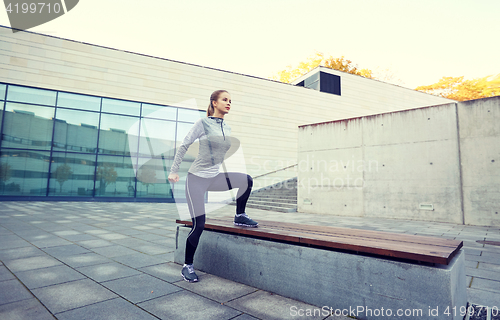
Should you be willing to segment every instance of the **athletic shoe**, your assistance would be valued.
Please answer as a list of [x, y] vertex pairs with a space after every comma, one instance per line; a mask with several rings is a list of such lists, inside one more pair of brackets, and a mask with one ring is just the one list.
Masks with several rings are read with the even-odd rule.
[[244, 212], [243, 214], [237, 215], [235, 216], [234, 221], [234, 225], [238, 226], [251, 227], [257, 227], [258, 225], [258, 223], [250, 218]]
[[198, 282], [198, 277], [195, 272], [192, 264], [190, 265], [185, 264], [182, 269], [181, 274], [184, 280], [188, 282]]

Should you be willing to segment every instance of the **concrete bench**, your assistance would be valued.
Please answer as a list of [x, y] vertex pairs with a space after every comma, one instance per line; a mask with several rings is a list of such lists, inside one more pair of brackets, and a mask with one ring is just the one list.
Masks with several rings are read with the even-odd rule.
[[[318, 310], [302, 310], [303, 314], [314, 311], [322, 315], [328, 310], [337, 315], [343, 314], [360, 319], [463, 319], [467, 302], [465, 264], [462, 242], [440, 238], [345, 228], [329, 227], [268, 221], [259, 221], [259, 228], [246, 228], [234, 226], [230, 217], [217, 219], [207, 219], [194, 260], [196, 269], [225, 278], [317, 306]], [[182, 264], [184, 260], [185, 241], [193, 222], [178, 220], [176, 241], [175, 262]], [[291, 310], [291, 318], [300, 314], [301, 310]]]

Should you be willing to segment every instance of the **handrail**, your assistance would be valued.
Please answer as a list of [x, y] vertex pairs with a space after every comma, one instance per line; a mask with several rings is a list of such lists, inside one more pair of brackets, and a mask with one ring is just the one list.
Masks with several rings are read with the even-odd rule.
[[299, 165], [297, 164], [296, 164], [286, 167], [273, 171], [257, 176], [251, 178], [255, 179], [258, 178], [274, 173], [285, 170], [289, 168], [291, 168]]

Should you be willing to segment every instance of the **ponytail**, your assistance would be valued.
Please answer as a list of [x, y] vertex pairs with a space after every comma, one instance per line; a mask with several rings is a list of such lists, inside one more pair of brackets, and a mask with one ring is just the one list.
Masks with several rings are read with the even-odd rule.
[[214, 108], [212, 102], [212, 100], [211, 100], [207, 109], [207, 117], [213, 116], [214, 112]]

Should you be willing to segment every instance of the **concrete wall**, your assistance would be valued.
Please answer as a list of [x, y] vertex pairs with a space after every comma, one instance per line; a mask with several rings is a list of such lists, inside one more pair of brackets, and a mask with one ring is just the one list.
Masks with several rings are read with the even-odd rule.
[[460, 154], [462, 174], [463, 196], [464, 215], [466, 224], [479, 225], [500, 225], [500, 96], [458, 103], [460, 143]]
[[358, 216], [435, 221], [481, 225], [500, 225], [500, 170], [498, 162], [500, 157], [500, 97], [448, 104], [303, 126], [299, 127], [298, 180], [298, 211], [305, 212], [352, 216]]
[[[222, 88], [227, 89], [232, 95], [233, 107], [227, 119], [232, 128], [233, 135], [241, 141], [249, 174], [259, 175], [297, 163], [297, 128], [300, 124], [319, 122], [390, 111], [397, 107], [404, 109], [447, 102], [449, 100], [376, 81], [357, 77], [350, 88], [348, 79], [342, 96], [334, 95], [278, 82], [174, 61], [27, 32], [12, 34], [8, 28], [0, 27], [0, 81], [9, 83], [152, 103], [173, 105], [194, 98], [199, 109], [207, 109], [209, 95], [215, 90]], [[391, 101], [397, 90], [409, 95], [407, 101]], [[378, 98], [366, 104], [363, 99], [377, 93]], [[283, 179], [293, 177], [293, 172], [283, 171]], [[381, 91], [379, 86], [386, 87]], [[363, 85], [356, 90], [358, 84]]]

